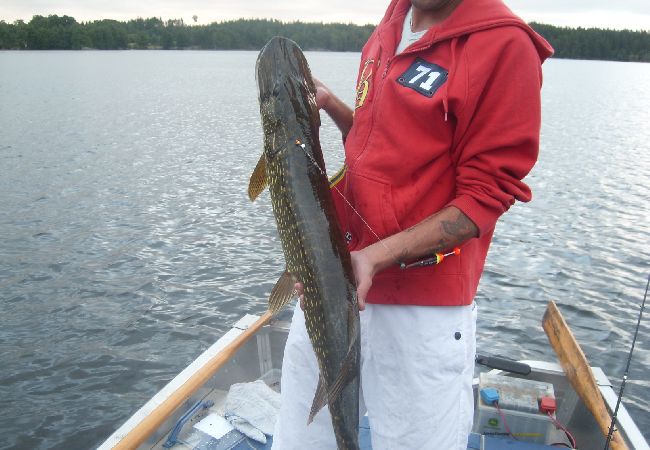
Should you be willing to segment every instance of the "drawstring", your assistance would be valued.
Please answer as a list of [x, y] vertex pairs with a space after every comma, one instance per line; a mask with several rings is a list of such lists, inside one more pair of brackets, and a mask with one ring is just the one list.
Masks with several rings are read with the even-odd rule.
[[[458, 41], [458, 37], [453, 37], [451, 44], [451, 65], [449, 69], [449, 74], [453, 75], [455, 71], [456, 57], [456, 46]], [[447, 83], [444, 84], [443, 100], [444, 114], [444, 122], [448, 122], [448, 117], [449, 108], [448, 101], [449, 79], [448, 77]]]

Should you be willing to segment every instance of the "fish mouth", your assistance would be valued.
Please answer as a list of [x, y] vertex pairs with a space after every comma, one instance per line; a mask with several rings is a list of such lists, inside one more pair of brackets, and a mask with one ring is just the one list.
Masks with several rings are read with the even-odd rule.
[[[309, 74], [308, 83], [311, 91], [315, 93], [315, 87], [311, 78], [311, 72], [302, 52], [299, 48], [296, 43], [287, 38], [276, 36], [271, 39], [263, 48], [259, 54], [256, 63], [256, 79], [260, 73], [281, 74], [294, 73], [292, 74], [303, 73]], [[270, 82], [275, 85], [274, 77], [270, 77]], [[262, 90], [261, 80], [258, 77], [258, 84]], [[268, 67], [260, 67], [262, 63]]]
[[297, 139], [310, 145], [318, 135], [320, 119], [315, 97], [315, 88], [307, 62], [296, 44], [286, 38], [274, 37], [261, 51], [256, 64], [256, 74], [259, 96], [260, 110], [264, 135], [264, 149], [266, 157], [272, 160], [281, 151]]

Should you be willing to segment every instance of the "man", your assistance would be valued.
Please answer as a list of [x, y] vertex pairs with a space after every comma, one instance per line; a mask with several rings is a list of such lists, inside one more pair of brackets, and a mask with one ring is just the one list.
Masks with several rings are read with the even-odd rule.
[[[540, 125], [541, 62], [552, 54], [552, 48], [499, 0], [392, 0], [383, 19], [363, 49], [354, 112], [317, 81], [317, 103], [334, 119], [345, 139], [346, 163], [338, 187], [350, 205], [334, 193], [340, 221], [350, 247], [361, 311], [361, 411], [368, 410], [373, 449], [465, 450], [473, 412], [471, 388], [475, 349], [476, 308], [473, 302], [496, 221], [516, 200], [530, 201], [530, 190], [522, 181], [537, 160]], [[297, 307], [285, 351], [282, 381], [283, 404], [274, 439], [274, 449], [332, 449], [336, 447], [327, 409], [321, 411], [310, 426], [304, 426], [319, 374], [305, 327], [303, 314]], [[461, 251], [436, 264], [405, 269], [407, 264], [432, 257], [435, 253], [452, 251], [457, 246]]]

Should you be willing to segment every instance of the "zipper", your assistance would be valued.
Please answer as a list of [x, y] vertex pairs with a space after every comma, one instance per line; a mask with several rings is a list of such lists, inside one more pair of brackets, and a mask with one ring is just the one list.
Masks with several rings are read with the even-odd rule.
[[388, 58], [387, 62], [386, 63], [385, 68], [382, 74], [382, 79], [385, 78], [390, 67], [391, 61], [392, 63], [393, 58]]
[[[372, 133], [376, 121], [377, 111], [376, 105], [383, 91], [383, 85], [391, 63], [394, 57], [388, 57], [385, 64], [385, 67], [382, 73], [381, 79], [377, 79], [377, 84], [372, 88], [375, 90], [371, 107], [371, 111], [369, 112], [371, 121], [367, 132], [363, 142], [363, 147], [348, 167], [353, 168], [366, 152], [367, 151], [368, 141]], [[381, 49], [378, 60], [381, 64]]]
[[[383, 92], [383, 85], [391, 65], [394, 59], [410, 53], [415, 53], [428, 48], [436, 42], [428, 43], [404, 52], [398, 55], [396, 55], [387, 58], [381, 78], [377, 86], [374, 86], [375, 91], [375, 95], [373, 98], [371, 114], [371, 123], [364, 141], [363, 147], [360, 153], [354, 158], [349, 167], [353, 168], [366, 152], [368, 141], [372, 133], [378, 113], [377, 110], [376, 105], [379, 100], [379, 98]], [[381, 63], [381, 49], [378, 59], [378, 67]]]

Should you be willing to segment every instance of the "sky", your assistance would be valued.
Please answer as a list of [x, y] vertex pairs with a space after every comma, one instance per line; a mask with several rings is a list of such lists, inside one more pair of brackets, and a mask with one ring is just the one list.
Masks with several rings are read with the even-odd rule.
[[[11, 22], [20, 19], [27, 21], [34, 15], [69, 15], [80, 21], [103, 19], [126, 20], [139, 17], [160, 17], [164, 20], [181, 18], [187, 23], [194, 23], [192, 16], [198, 16], [197, 24], [206, 24], [218, 21], [242, 18], [271, 18], [286, 21], [300, 20], [307, 22], [337, 22], [363, 24], [378, 24], [389, 0], [319, 0], [250, 0], [246, 1], [230, 0], [13, 0], [0, 0], [0, 20]], [[563, 26], [599, 27], [617, 29], [650, 30], [650, 0], [505, 0], [506, 4], [525, 20]]]

